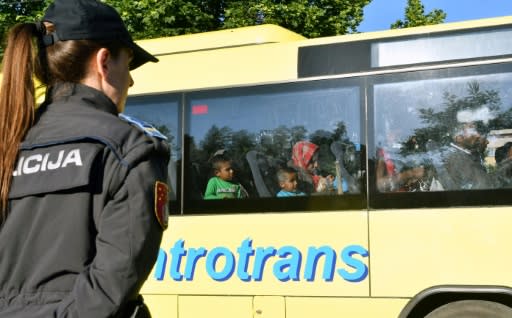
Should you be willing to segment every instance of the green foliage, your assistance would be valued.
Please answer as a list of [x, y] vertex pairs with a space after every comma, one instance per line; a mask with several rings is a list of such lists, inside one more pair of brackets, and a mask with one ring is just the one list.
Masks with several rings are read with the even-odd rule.
[[0, 0], [0, 35], [3, 43], [0, 46], [0, 56], [3, 56], [5, 37], [9, 28], [17, 23], [39, 21], [43, 15], [44, 10], [51, 2], [51, 0], [22, 1], [5, 0]]
[[124, 0], [106, 0], [106, 2], [117, 8], [126, 22], [129, 29], [136, 39], [178, 35], [270, 23], [277, 24], [310, 38], [314, 37], [343, 34], [350, 32], [355, 32], [363, 17], [363, 8], [372, 0], [322, 0], [318, 1], [304, 0], [290, 0], [286, 1], [268, 0], [169, 0], [165, 1], [153, 0], [142, 0], [138, 1]]
[[[152, 38], [188, 34], [269, 23], [277, 24], [310, 38], [324, 36], [344, 34], [350, 32], [355, 32], [363, 17], [363, 8], [372, 0], [247, 0], [136, 0], [102, 0], [117, 9], [127, 26], [134, 39]], [[46, 7], [53, 1], [50, 0], [0, 0], [0, 34], [5, 34], [10, 27], [19, 22], [40, 20]], [[3, 51], [3, 44], [0, 48], [0, 55]]]
[[469, 82], [467, 90], [467, 96], [459, 97], [445, 91], [443, 98], [444, 102], [443, 110], [436, 112], [432, 107], [423, 108], [419, 109], [420, 118], [427, 126], [413, 130], [414, 134], [404, 143], [401, 152], [405, 155], [415, 152], [423, 152], [428, 151], [428, 143], [439, 146], [446, 145], [453, 141], [454, 123], [457, 123], [457, 115], [460, 111], [467, 110], [476, 110], [485, 105], [492, 113], [497, 114], [496, 117], [488, 122], [476, 121], [476, 127], [479, 132], [485, 134], [491, 130], [508, 128], [512, 126], [512, 110], [508, 110], [500, 113], [502, 102], [497, 90], [481, 90], [480, 86], [478, 82]]
[[304, 0], [255, 0], [241, 1], [233, 0], [227, 2], [224, 19], [223, 28], [229, 28], [261, 24], [266, 23], [270, 23], [279, 25], [310, 38], [325, 36], [345, 34], [349, 32], [355, 32], [363, 17], [363, 8], [372, 0], [322, 0], [318, 1]]
[[220, 21], [218, 15], [221, 9], [221, 1], [181, 0], [141, 0], [137, 1], [129, 0], [106, 0], [105, 2], [116, 8], [125, 22], [129, 31], [135, 39], [152, 38], [202, 32], [218, 29], [220, 26]]
[[397, 20], [395, 23], [391, 25], [391, 29], [406, 28], [411, 27], [431, 25], [443, 23], [446, 17], [446, 13], [442, 10], [436, 9], [425, 15], [425, 10], [421, 0], [407, 0], [407, 6], [405, 10], [405, 16], [404, 20]]

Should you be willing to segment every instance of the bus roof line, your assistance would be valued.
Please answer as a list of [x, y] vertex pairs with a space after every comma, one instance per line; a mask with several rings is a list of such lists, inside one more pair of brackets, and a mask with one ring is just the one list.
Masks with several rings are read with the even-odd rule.
[[166, 56], [184, 54], [197, 52], [210, 51], [222, 49], [236, 48], [243, 47], [258, 45], [271, 44], [279, 43], [281, 42], [273, 41], [269, 41], [271, 42], [255, 43], [251, 43], [235, 45], [231, 45], [214, 47], [205, 48], [192, 50], [188, 50], [172, 52], [164, 53], [152, 54], [155, 56]]
[[228, 29], [174, 36], [162, 38], [140, 40], [136, 42], [154, 55], [191, 52], [207, 48], [217, 49], [258, 44], [292, 42], [307, 39], [301, 35], [277, 25], [271, 24], [262, 24], [264, 25], [251, 26], [233, 29]]

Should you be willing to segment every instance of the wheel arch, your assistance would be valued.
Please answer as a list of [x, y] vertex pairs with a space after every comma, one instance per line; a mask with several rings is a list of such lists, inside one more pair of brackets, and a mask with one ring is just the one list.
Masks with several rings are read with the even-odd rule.
[[489, 286], [467, 285], [441, 285], [431, 287], [424, 290], [413, 297], [400, 312], [399, 318], [423, 317], [435, 309], [445, 304], [456, 301], [465, 300], [484, 300], [501, 303], [512, 308], [512, 288], [504, 286]]

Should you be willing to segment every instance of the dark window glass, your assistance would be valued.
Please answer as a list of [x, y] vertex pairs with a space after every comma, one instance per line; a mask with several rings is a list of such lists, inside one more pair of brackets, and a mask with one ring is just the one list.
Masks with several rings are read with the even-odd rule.
[[[251, 211], [310, 210], [354, 208], [362, 208], [363, 181], [365, 177], [363, 119], [360, 83], [352, 80], [333, 80], [303, 83], [272, 85], [247, 88], [217, 90], [188, 94], [186, 100], [186, 138], [187, 142], [186, 159], [186, 211], [244, 212]], [[231, 199], [228, 203], [224, 198]]]
[[[167, 94], [163, 95], [130, 97], [127, 102], [124, 113], [149, 124], [155, 128], [166, 137], [171, 146], [171, 156], [168, 169], [170, 180], [170, 197], [171, 201], [176, 201], [180, 195], [180, 165], [182, 152], [181, 151], [181, 137], [180, 114], [180, 95], [174, 94]], [[179, 212], [177, 204], [171, 204], [171, 209], [173, 213]]]
[[427, 206], [449, 206], [512, 202], [507, 190], [512, 184], [512, 152], [509, 148], [512, 143], [512, 64], [495, 65], [377, 76], [370, 92], [371, 127], [369, 155], [371, 159], [372, 177], [370, 184], [373, 191], [372, 200], [374, 207]]

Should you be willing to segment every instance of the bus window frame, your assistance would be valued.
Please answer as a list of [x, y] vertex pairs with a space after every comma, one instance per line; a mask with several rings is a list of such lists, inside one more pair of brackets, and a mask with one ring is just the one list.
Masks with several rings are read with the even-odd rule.
[[[160, 103], [164, 103], [167, 101], [171, 103], [177, 102], [177, 110], [176, 135], [174, 139], [177, 144], [176, 147], [179, 150], [176, 155], [175, 160], [176, 181], [169, 180], [170, 189], [176, 192], [172, 197], [176, 199], [169, 199], [169, 215], [179, 215], [183, 213], [181, 208], [182, 204], [182, 169], [181, 167], [183, 159], [183, 122], [182, 118], [184, 93], [158, 93], [160, 94], [133, 95], [128, 97], [124, 113], [129, 114], [131, 108], [139, 107], [144, 108], [146, 105], [148, 100], [155, 100]], [[172, 147], [171, 147], [171, 155], [169, 163], [170, 165], [174, 155]], [[163, 109], [161, 112], [159, 108], [159, 113], [164, 116], [167, 112]], [[142, 119], [136, 116], [134, 117], [138, 119]]]
[[[361, 191], [357, 194], [331, 195], [312, 195], [303, 197], [283, 198], [272, 197], [268, 198], [255, 198], [231, 199], [228, 204], [225, 200], [193, 200], [186, 196], [191, 186], [191, 182], [185, 167], [182, 171], [184, 176], [183, 181], [183, 214], [187, 215], [196, 214], [250, 213], [263, 213], [268, 211], [277, 212], [304, 212], [346, 210], [362, 210], [367, 208], [366, 181], [366, 173], [362, 178], [360, 186]], [[360, 140], [364, 147], [366, 126], [365, 120], [364, 81], [361, 77], [343, 79], [333, 78], [318, 80], [297, 81], [238, 87], [223, 88], [189, 92], [185, 94], [184, 107], [184, 138], [188, 139], [190, 126], [191, 100], [205, 98], [215, 98], [221, 96], [245, 96], [266, 95], [277, 92], [291, 93], [296, 92], [304, 92], [304, 87], [309, 87], [313, 89], [332, 88], [357, 87], [359, 91], [359, 114]], [[184, 162], [190, 164], [190, 146], [188, 142], [183, 142]], [[366, 171], [366, 151], [360, 151], [360, 166]], [[243, 94], [244, 90], [251, 94]], [[323, 86], [324, 82], [329, 84]]]
[[368, 162], [369, 208], [377, 210], [388, 209], [444, 208], [456, 207], [495, 206], [504, 206], [512, 204], [511, 189], [503, 188], [488, 189], [427, 192], [379, 192], [376, 187], [376, 160], [375, 156], [377, 147], [375, 138], [376, 134], [375, 128], [376, 118], [374, 87], [379, 84], [400, 83], [411, 81], [453, 78], [468, 76], [488, 75], [506, 73], [512, 74], [512, 62], [479, 65], [471, 65], [455, 67], [441, 67], [434, 69], [412, 71], [408, 70], [368, 76], [368, 83], [367, 87], [368, 97]]

